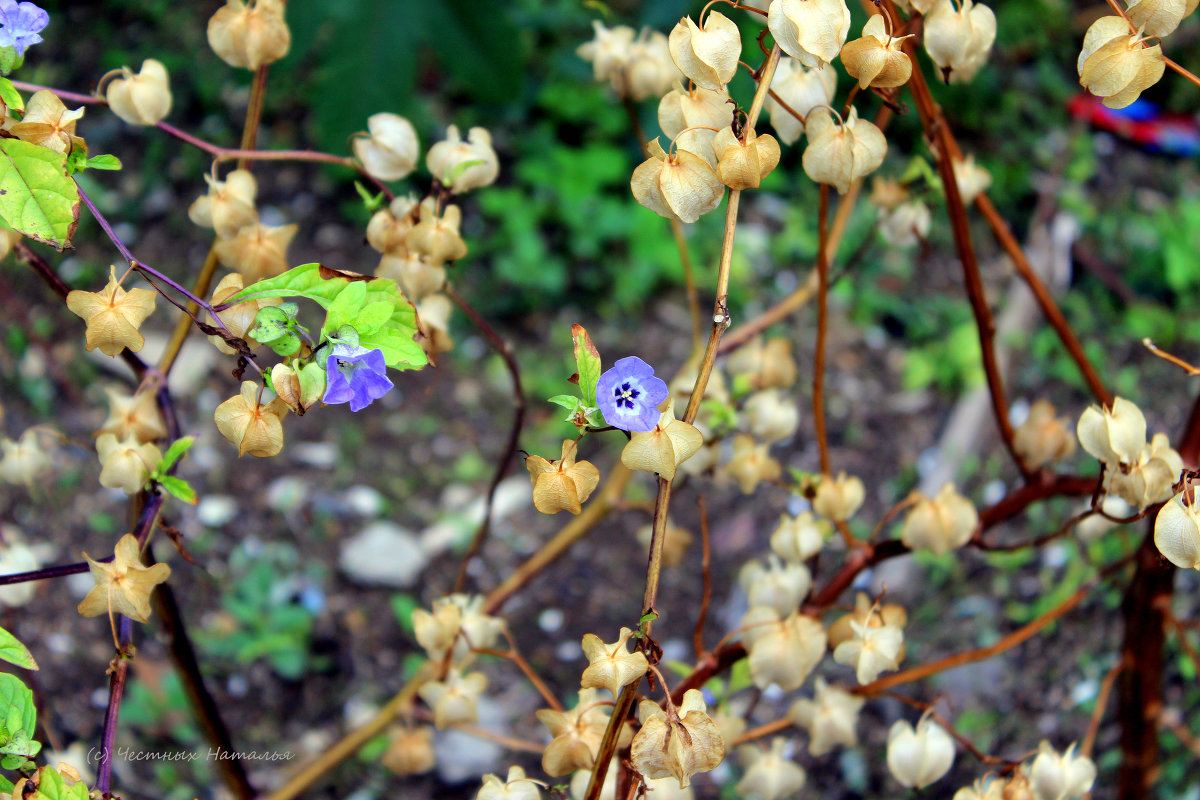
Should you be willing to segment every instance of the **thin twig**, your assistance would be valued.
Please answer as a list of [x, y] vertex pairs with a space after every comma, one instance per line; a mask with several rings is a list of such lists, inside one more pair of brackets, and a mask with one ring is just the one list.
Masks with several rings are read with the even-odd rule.
[[1091, 756], [1101, 721], [1115, 682], [1123, 667], [1123, 663], [1118, 662], [1106, 675], [1101, 684], [1096, 700], [1096, 704], [1085, 736], [1080, 746], [1080, 755]]
[[824, 411], [824, 373], [826, 338], [828, 319], [827, 299], [829, 262], [827, 244], [829, 185], [823, 182], [820, 186], [820, 196], [818, 210], [818, 241], [817, 264], [818, 285], [817, 294], [817, 326], [812, 385], [812, 413], [819, 452], [821, 472], [826, 475], [831, 475], [831, 469]]
[[712, 587], [711, 582], [710, 536], [705, 494], [701, 493], [697, 499], [700, 522], [702, 553], [702, 579], [703, 583], [701, 601], [693, 636], [695, 653], [697, 658], [701, 658], [704, 654], [703, 639], [703, 632], [709, 608]]

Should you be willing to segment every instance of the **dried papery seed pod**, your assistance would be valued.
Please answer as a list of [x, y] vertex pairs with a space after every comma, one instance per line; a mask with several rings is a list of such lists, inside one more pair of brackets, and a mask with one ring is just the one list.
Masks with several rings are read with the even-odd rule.
[[550, 461], [538, 455], [531, 455], [526, 458], [526, 466], [532, 479], [534, 505], [542, 514], [554, 514], [564, 509], [577, 516], [581, 511], [581, 504], [586, 501], [599, 482], [599, 470], [588, 461], [575, 461], [576, 441], [568, 439], [563, 442], [560, 460]]
[[724, 187], [715, 172], [703, 158], [687, 151], [677, 149], [668, 155], [655, 140], [646, 145], [651, 156], [635, 169], [631, 181], [631, 188], [635, 198], [640, 204], [666, 218], [674, 218], [690, 223], [719, 206], [724, 193]]
[[809, 143], [804, 152], [802, 161], [805, 172], [816, 182], [831, 184], [842, 194], [848, 192], [851, 183], [878, 168], [886, 154], [887, 144], [882, 132], [872, 123], [858, 118], [856, 109], [852, 108], [844, 122], [836, 121], [827, 108], [816, 108], [805, 118]]
[[1185, 490], [1165, 503], [1155, 519], [1154, 536], [1155, 545], [1163, 556], [1174, 565], [1183, 569], [1200, 569], [1200, 508], [1191, 490]]
[[110, 268], [110, 281], [99, 293], [74, 290], [67, 295], [66, 303], [70, 311], [83, 319], [86, 323], [85, 347], [88, 351], [99, 348], [102, 353], [111, 357], [117, 355], [125, 348], [137, 353], [146, 341], [138, 329], [154, 310], [157, 292], [139, 288], [124, 290], [116, 278], [115, 266]]
[[404, 256], [406, 248], [405, 239], [408, 233], [416, 223], [413, 212], [418, 209], [418, 202], [415, 196], [410, 194], [396, 197], [387, 208], [381, 209], [374, 214], [368, 224], [366, 234], [368, 244], [377, 251], [385, 255]]
[[447, 128], [446, 138], [431, 147], [426, 157], [426, 163], [432, 175], [454, 195], [489, 185], [498, 178], [499, 166], [498, 156], [493, 148], [490, 133], [483, 127], [474, 127], [469, 130], [467, 140], [463, 141], [456, 126], [452, 125]]
[[608, 28], [595, 19], [592, 24], [594, 29], [594, 38], [577, 48], [576, 53], [583, 59], [592, 63], [595, 80], [599, 82], [611, 81], [616, 88], [621, 82], [621, 75], [629, 65], [633, 56], [632, 49], [635, 32], [628, 26], [617, 26]]
[[1083, 412], [1077, 425], [1077, 435], [1084, 450], [1099, 460], [1111, 464], [1132, 464], [1137, 460], [1146, 444], [1146, 420], [1140, 409], [1132, 402], [1117, 396], [1111, 404], [1111, 409], [1093, 405]]
[[463, 667], [451, 669], [444, 680], [424, 683], [417, 691], [423, 701], [434, 710], [434, 726], [441, 729], [458, 724], [471, 724], [477, 720], [477, 703], [488, 683], [487, 676], [480, 672], [463, 673]]
[[1027, 470], [1036, 470], [1054, 461], [1068, 457], [1075, 451], [1076, 439], [1068, 427], [1069, 419], [1057, 417], [1054, 406], [1044, 399], [1040, 399], [1033, 404], [1026, 419], [1014, 432], [1013, 448]]
[[813, 756], [820, 756], [830, 751], [838, 744], [853, 748], [858, 743], [855, 729], [860, 711], [866, 699], [851, 694], [837, 687], [828, 685], [822, 677], [817, 677], [814, 684], [814, 696], [812, 700], [803, 698], [795, 701], [788, 711], [788, 717], [795, 725], [808, 731], [810, 739], [808, 749]]
[[723, 473], [736, 481], [744, 495], [752, 494], [760, 482], [777, 480], [782, 473], [781, 465], [768, 454], [769, 445], [765, 443], [758, 443], [751, 436], [740, 434], [733, 438], [733, 457], [722, 467]]
[[967, 205], [973, 202], [978, 195], [985, 191], [991, 184], [991, 177], [987, 170], [977, 165], [973, 154], [952, 161], [956, 182], [962, 202]]
[[903, 631], [899, 626], [885, 624], [874, 625], [851, 621], [852, 636], [835, 647], [832, 658], [838, 663], [853, 666], [856, 671], [856, 678], [860, 684], [866, 684], [875, 680], [882, 671], [898, 670], [904, 649]]
[[253, 0], [249, 6], [242, 0], [227, 0], [226, 4], [210, 18], [207, 29], [208, 42], [216, 54], [229, 65], [253, 70], [282, 58], [290, 48], [290, 31], [284, 18], [284, 8], [281, 0]]
[[[217, 316], [233, 336], [244, 340], [255, 324], [257, 314], [263, 307], [281, 305], [281, 298], [260, 298], [239, 303], [217, 313]], [[214, 290], [211, 303], [215, 307], [225, 302], [244, 288], [243, 278], [240, 274], [234, 273], [224, 277]], [[223, 353], [231, 355], [238, 352], [219, 336], [214, 335], [207, 338]]]
[[961, 5], [956, 5], [956, 0], [938, 0], [937, 4], [928, 13], [925, 18], [923, 37], [926, 51], [951, 82], [969, 81], [986, 60], [995, 39], [996, 25], [994, 13], [986, 6], [974, 3], [970, 0], [961, 0]]
[[698, 27], [689, 17], [682, 18], [671, 31], [669, 39], [670, 53], [679, 71], [698, 86], [714, 90], [723, 88], [736, 73], [741, 50], [741, 37], [737, 25], [720, 12], [711, 11]]
[[17, 442], [0, 436], [0, 481], [13, 484], [22, 484], [29, 488], [46, 476], [50, 471], [52, 462], [50, 457], [38, 442], [36, 429], [25, 430]]
[[274, 227], [256, 223], [244, 227], [232, 238], [218, 240], [214, 245], [214, 251], [221, 263], [237, 271], [241, 274], [246, 285], [281, 274], [288, 269], [286, 253], [292, 239], [298, 230], [298, 226], [293, 224]]
[[648, 779], [674, 777], [679, 783], [680, 788], [687, 788], [694, 773], [714, 770], [724, 758], [724, 743], [719, 731], [709, 715], [701, 691], [691, 688], [685, 693], [679, 706], [663, 710], [655, 702], [643, 700], [639, 708], [641, 727], [631, 743], [631, 759], [637, 771]]
[[798, 60], [787, 57], [781, 57], [770, 89], [788, 108], [769, 95], [764, 103], [764, 109], [768, 114], [772, 126], [782, 142], [789, 145], [797, 141], [804, 130], [804, 119], [810, 111], [816, 107], [830, 104], [836, 91], [837, 77], [836, 69], [828, 65], [817, 68], [804, 67]]
[[780, 157], [780, 149], [777, 141], [768, 134], [756, 135], [753, 130], [745, 130], [741, 139], [735, 136], [731, 128], [725, 126], [713, 136], [712, 147], [718, 161], [717, 174], [722, 183], [732, 189], [739, 190], [757, 188], [761, 182], [777, 165]]
[[889, 211], [881, 208], [878, 214], [878, 227], [880, 235], [887, 243], [895, 247], [912, 247], [927, 237], [933, 217], [927, 205], [917, 199], [902, 204]]
[[626, 71], [619, 76], [614, 76], [613, 83], [620, 95], [627, 91], [631, 98], [637, 101], [667, 93], [671, 87], [683, 78], [671, 57], [668, 38], [660, 32], [645, 28], [639, 33], [630, 50], [630, 62]]
[[1080, 84], [1093, 94], [1102, 98], [1105, 106], [1112, 108], [1122, 108], [1128, 106], [1147, 88], [1158, 82], [1165, 70], [1165, 61], [1160, 45], [1147, 46], [1145, 39], [1141, 34], [1130, 34], [1128, 24], [1119, 17], [1102, 17], [1088, 29], [1077, 65], [1080, 76]]
[[288, 408], [278, 397], [264, 404], [260, 396], [260, 387], [252, 381], [243, 381], [240, 393], [220, 404], [215, 410], [215, 421], [219, 431], [229, 441], [237, 446], [239, 457], [248, 454], [258, 457], [270, 457], [279, 453], [283, 445], [283, 432], [280, 420], [287, 414]]
[[808, 593], [812, 585], [811, 573], [805, 565], [797, 562], [784, 562], [772, 553], [768, 558], [766, 565], [758, 561], [750, 561], [739, 571], [738, 582], [747, 594], [749, 607], [771, 607], [781, 617], [785, 617], [799, 607], [800, 603]]
[[759, 391], [747, 399], [744, 405], [741, 420], [746, 429], [757, 439], [773, 444], [790, 440], [796, 431], [799, 423], [799, 409], [796, 402], [786, 397], [777, 389]]
[[[548, 728], [553, 738], [544, 751], [542, 759], [543, 770], [552, 777], [569, 774], [577, 770], [592, 770], [597, 754], [609, 720], [608, 703], [600, 702], [600, 692], [593, 687], [578, 692], [578, 702], [572, 709], [565, 711], [543, 709], [536, 712], [537, 719]], [[630, 738], [628, 726], [624, 726], [618, 738], [618, 747], [627, 745]]]
[[718, 130], [733, 124], [734, 108], [729, 95], [724, 89], [714, 90], [703, 88], [695, 88], [690, 91], [684, 91], [681, 87], [677, 86], [661, 98], [658, 109], [658, 119], [664, 135], [673, 139], [686, 129], [697, 127], [706, 127]]
[[431, 353], [445, 352], [453, 348], [453, 342], [449, 330], [449, 322], [453, 307], [452, 301], [443, 294], [436, 293], [423, 298], [416, 306], [419, 326], [426, 339], [423, 345]]
[[[681, 563], [686, 551], [694, 539], [694, 535], [687, 530], [677, 526], [669, 517], [665, 529], [662, 556], [664, 566], [671, 567], [676, 566]], [[638, 541], [647, 551], [651, 544], [653, 536], [653, 526], [648, 524], [639, 528], [636, 535]], [[690, 463], [694, 458], [685, 463]]]
[[108, 399], [110, 411], [108, 417], [96, 432], [96, 437], [109, 432], [121, 440], [131, 436], [141, 443], [150, 442], [167, 436], [166, 426], [158, 407], [156, 392], [148, 389], [129, 394], [112, 387], [106, 387], [105, 391]]
[[140, 443], [132, 435], [120, 441], [111, 433], [101, 434], [96, 443], [97, 454], [102, 467], [99, 479], [102, 486], [109, 488], [118, 488], [130, 495], [138, 493], [146, 483], [149, 476], [162, 458], [161, 450], [152, 443]]
[[771, 550], [786, 561], [801, 563], [820, 552], [830, 532], [830, 526], [828, 521], [816, 519], [811, 513], [805, 512], [795, 516], [781, 515], [779, 524], [770, 537]]
[[154, 125], [168, 115], [172, 102], [167, 71], [160, 61], [146, 58], [139, 73], [135, 74], [126, 67], [122, 67], [120, 76], [107, 85], [105, 97], [112, 111], [126, 123], [145, 126]]
[[807, 777], [803, 768], [787, 757], [788, 740], [778, 737], [773, 739], [769, 752], [756, 744], [744, 745], [738, 749], [738, 757], [746, 771], [735, 786], [739, 797], [754, 797], [760, 800], [780, 800], [802, 790]]
[[857, 476], [847, 476], [845, 472], [840, 472], [836, 478], [829, 475], [821, 475], [813, 500], [813, 508], [819, 514], [835, 521], [843, 521], [848, 519], [858, 510], [865, 498], [865, 486]]
[[431, 265], [440, 266], [447, 261], [454, 261], [466, 256], [467, 248], [459, 233], [461, 222], [461, 212], [457, 205], [447, 205], [438, 216], [435, 202], [431, 198], [422, 203], [420, 210], [420, 222], [406, 235], [405, 244], [409, 250], [418, 255], [425, 256]]
[[419, 154], [419, 143], [414, 127], [405, 117], [382, 111], [368, 118], [368, 134], [356, 134], [353, 143], [354, 152], [366, 172], [373, 177], [383, 181], [399, 180], [407, 176], [415, 167]]
[[380, 760], [385, 768], [399, 776], [422, 774], [430, 771], [436, 764], [436, 757], [433, 747], [432, 735], [433, 731], [428, 725], [415, 728], [397, 726], [391, 733], [387, 749]]
[[909, 200], [910, 195], [904, 184], [897, 180], [876, 176], [872, 181], [872, 190], [868, 199], [871, 204], [876, 206], [882, 210], [891, 210], [895, 208]]
[[889, 731], [887, 751], [887, 767], [899, 783], [910, 788], [922, 788], [940, 779], [948, 772], [954, 761], [954, 742], [944, 729], [928, 718], [923, 718], [914, 729], [906, 720], [897, 720]]
[[35, 92], [27, 102], [24, 114], [20, 121], [6, 116], [3, 122], [3, 129], [21, 140], [64, 154], [71, 149], [77, 122], [84, 114], [84, 107], [68, 110], [56, 94], [44, 89]]
[[1071, 744], [1061, 756], [1047, 741], [1043, 740], [1039, 746], [1039, 752], [1030, 769], [1029, 779], [1034, 800], [1072, 800], [1082, 797], [1090, 791], [1096, 776], [1096, 767], [1088, 756], [1074, 754], [1076, 743]]
[[768, 11], [768, 28], [782, 50], [805, 65], [814, 68], [830, 62], [838, 55], [847, 38], [851, 19], [849, 9], [844, 0], [773, 0]]
[[745, 628], [743, 638], [749, 655], [748, 659], [751, 677], [757, 687], [764, 690], [775, 683], [786, 692], [800, 688], [826, 652], [827, 640], [824, 628], [818, 621], [795, 610], [782, 620], [775, 610], [766, 606], [751, 608], [743, 618], [740, 627]]
[[940, 555], [963, 546], [970, 540], [979, 522], [978, 514], [973, 504], [959, 493], [951, 483], [946, 483], [933, 500], [921, 494], [907, 516], [902, 528], [901, 541], [912, 550], [928, 549], [936, 555]]
[[589, 664], [581, 678], [581, 688], [607, 688], [615, 698], [619, 694], [622, 687], [642, 677], [648, 671], [648, 661], [645, 655], [639, 651], [630, 652], [627, 648], [628, 642], [633, 632], [631, 628], [621, 627], [618, 638], [612, 643], [605, 643], [600, 637], [590, 633], [583, 635], [582, 647]]
[[[1127, 14], [1131, 22], [1147, 37], [1164, 37], [1172, 33], [1189, 12], [1189, 3], [1184, 0], [1130, 0], [1127, 10]], [[1191, 4], [1191, 11], [1196, 7]]]
[[677, 467], [697, 452], [703, 444], [703, 435], [691, 424], [675, 419], [674, 412], [668, 400], [667, 410], [662, 413], [655, 428], [646, 432], [633, 432], [621, 455], [621, 462], [628, 468], [656, 473], [669, 480], [673, 479]]
[[256, 180], [248, 170], [239, 169], [230, 172], [222, 182], [206, 174], [205, 179], [208, 185], [208, 192], [195, 200], [188, 209], [188, 215], [192, 222], [202, 227], [212, 228], [220, 238], [232, 238], [243, 228], [258, 222], [258, 215], [255, 208]]
[[445, 284], [446, 272], [445, 267], [432, 265], [426, 257], [411, 252], [400, 256], [392, 255], [384, 255], [375, 271], [376, 276], [393, 280], [397, 283], [405, 296], [412, 302], [418, 302], [425, 297], [440, 291]]
[[1154, 435], [1150, 443], [1143, 448], [1136, 461], [1124, 467], [1113, 465], [1106, 471], [1106, 491], [1116, 495], [1140, 509], [1170, 498], [1173, 493], [1173, 486], [1179, 478], [1184, 466], [1182, 459], [1178, 453], [1170, 447], [1169, 441], [1165, 434], [1159, 433]]
[[902, 41], [909, 36], [893, 38], [888, 30], [886, 18], [882, 13], [872, 16], [863, 29], [861, 38], [848, 43], [843, 47], [840, 55], [847, 72], [859, 81], [860, 90], [870, 87], [881, 88], [891, 88], [905, 84], [911, 75], [912, 65], [908, 55], [901, 50]]

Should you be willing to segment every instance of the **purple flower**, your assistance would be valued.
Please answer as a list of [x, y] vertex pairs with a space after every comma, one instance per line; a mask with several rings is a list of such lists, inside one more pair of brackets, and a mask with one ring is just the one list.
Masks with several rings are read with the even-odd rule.
[[669, 395], [667, 384], [655, 376], [653, 368], [635, 355], [617, 360], [614, 366], [600, 376], [596, 391], [597, 402], [606, 422], [614, 427], [631, 432], [647, 432], [654, 429], [661, 416], [657, 408]]
[[383, 396], [393, 388], [393, 383], [386, 377], [386, 365], [382, 351], [338, 343], [327, 358], [327, 385], [323, 400], [327, 405], [349, 402], [351, 411], [357, 412]]
[[13, 47], [18, 56], [23, 56], [28, 46], [42, 42], [42, 37], [37, 34], [49, 24], [49, 14], [44, 10], [32, 2], [17, 2], [17, 0], [0, 0], [0, 47]]

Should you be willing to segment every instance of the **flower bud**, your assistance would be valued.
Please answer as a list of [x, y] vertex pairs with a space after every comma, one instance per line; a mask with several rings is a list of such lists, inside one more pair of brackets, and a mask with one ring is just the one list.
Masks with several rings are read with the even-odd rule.
[[780, 149], [777, 141], [768, 134], [757, 135], [751, 130], [744, 132], [744, 141], [734, 136], [731, 128], [725, 127], [716, 133], [712, 142], [715, 155], [718, 160], [717, 173], [720, 180], [731, 189], [740, 190], [758, 187], [762, 180], [777, 166], [780, 156]]
[[207, 29], [208, 42], [216, 54], [229, 65], [253, 70], [282, 58], [289, 51], [291, 41], [289, 29], [284, 18], [284, 7], [281, 0], [253, 0], [250, 7], [241, 0], [226, 0], [226, 4], [210, 18]]
[[112, 387], [106, 387], [105, 391], [108, 398], [110, 411], [108, 416], [96, 433], [97, 437], [109, 432], [119, 439], [134, 438], [140, 443], [147, 442], [166, 437], [167, 430], [158, 406], [156, 392], [147, 389], [128, 395]]
[[996, 36], [996, 23], [994, 14], [989, 7], [963, 0], [959, 6], [952, 0], [940, 0], [925, 17], [923, 37], [926, 51], [951, 82], [963, 82], [971, 80], [986, 60]]
[[298, 372], [292, 366], [281, 363], [274, 366], [271, 372], [271, 383], [278, 397], [297, 415], [301, 415], [321, 400], [326, 388], [326, 374], [319, 364], [314, 362], [304, 365]]
[[815, 68], [831, 62], [838, 54], [846, 41], [850, 26], [850, 12], [844, 0], [773, 0], [768, 11], [768, 25], [770, 32], [784, 52], [797, 59], [806, 66]]
[[453, 725], [474, 723], [477, 719], [477, 703], [488, 683], [487, 676], [480, 672], [463, 673], [462, 668], [452, 668], [443, 681], [429, 682], [420, 686], [417, 691], [423, 701], [433, 709], [435, 726], [440, 730]]
[[865, 486], [857, 476], [849, 476], [840, 471], [836, 479], [828, 475], [822, 475], [812, 502], [814, 510], [819, 514], [835, 521], [846, 521], [858, 510], [865, 498]]
[[739, 574], [739, 583], [747, 594], [749, 607], [768, 607], [776, 611], [780, 617], [784, 617], [796, 610], [812, 586], [811, 573], [804, 564], [793, 562], [784, 563], [776, 555], [770, 555], [766, 566], [756, 560], [745, 564]]
[[440, 291], [446, 283], [446, 269], [442, 266], [435, 266], [428, 262], [428, 257], [405, 251], [403, 255], [384, 255], [375, 271], [375, 276], [392, 280], [396, 282], [407, 299], [413, 302], [417, 302], [430, 295]]
[[382, 112], [368, 117], [369, 135], [357, 134], [353, 143], [354, 153], [368, 174], [381, 181], [391, 181], [403, 179], [414, 169], [419, 155], [419, 144], [415, 129], [406, 118], [392, 113]]
[[884, 241], [895, 247], [912, 247], [927, 237], [932, 219], [930, 210], [926, 204], [918, 200], [913, 200], [902, 204], [889, 211], [881, 208], [878, 215], [878, 224], [879, 232]]
[[1142, 34], [1132, 34], [1128, 23], [1119, 16], [1105, 16], [1097, 20], [1087, 31], [1077, 65], [1081, 84], [1091, 93], [1102, 98], [1105, 106], [1116, 109], [1128, 106], [1146, 89], [1159, 81], [1165, 70], [1165, 60], [1160, 45], [1148, 46]]
[[779, 463], [768, 455], [768, 445], [758, 443], [748, 435], [740, 434], [733, 439], [733, 456], [724, 467], [724, 473], [737, 482], [744, 495], [752, 494], [760, 482], [778, 480], [782, 471]]
[[908, 56], [901, 48], [901, 44], [907, 36], [896, 38], [891, 37], [883, 14], [874, 14], [868, 21], [863, 29], [861, 38], [848, 43], [843, 47], [840, 55], [848, 73], [858, 80], [860, 89], [872, 88], [893, 88], [907, 83], [912, 71], [912, 65]]
[[413, 213], [418, 207], [416, 198], [412, 195], [396, 197], [387, 208], [377, 211], [372, 217], [367, 227], [366, 235], [368, 243], [372, 248], [384, 255], [393, 255], [399, 257], [405, 255], [406, 245], [405, 240], [409, 231], [413, 228], [416, 222]]
[[126, 67], [122, 67], [122, 76], [108, 84], [105, 97], [110, 107], [116, 115], [129, 124], [146, 126], [154, 125], [166, 117], [170, 110], [172, 98], [170, 91], [167, 72], [162, 63], [154, 59], [145, 59], [139, 73], [135, 75]]
[[429, 772], [436, 765], [436, 756], [433, 748], [432, 735], [432, 728], [425, 726], [414, 728], [398, 726], [391, 731], [387, 748], [380, 759], [383, 766], [394, 774], [402, 777]]
[[979, 522], [978, 514], [973, 504], [959, 493], [952, 483], [946, 483], [933, 500], [918, 493], [919, 498], [908, 514], [902, 529], [901, 539], [906, 546], [913, 550], [928, 549], [936, 555], [940, 555], [963, 546], [970, 540]]
[[273, 227], [256, 223], [243, 227], [233, 238], [222, 238], [215, 242], [214, 250], [221, 263], [239, 272], [247, 285], [282, 274], [288, 269], [286, 252], [299, 227], [295, 224]]
[[781, 515], [779, 525], [771, 535], [770, 540], [771, 550], [786, 561], [797, 563], [802, 563], [819, 553], [830, 530], [829, 522], [822, 520], [818, 520], [808, 511], [797, 516]]
[[52, 462], [50, 457], [41, 446], [37, 438], [38, 430], [32, 428], [25, 431], [17, 442], [0, 436], [0, 481], [13, 484], [22, 484], [29, 488], [38, 483], [50, 472]]
[[781, 57], [771, 85], [772, 90], [788, 108], [769, 95], [764, 103], [764, 110], [768, 113], [771, 124], [782, 141], [789, 145], [797, 141], [804, 130], [804, 119], [815, 107], [830, 104], [836, 91], [837, 73], [831, 66], [807, 68], [794, 58]]
[[815, 108], [806, 119], [806, 127], [809, 143], [804, 152], [802, 163], [805, 171], [815, 182], [834, 185], [842, 195], [848, 192], [851, 182], [872, 172], [881, 164], [886, 153], [887, 143], [881, 131], [872, 122], [858, 119], [857, 110], [853, 107], [843, 123], [836, 122], [827, 108]]
[[1200, 569], [1200, 511], [1197, 507], [1195, 497], [1188, 489], [1166, 502], [1156, 517], [1154, 531], [1154, 542], [1161, 554], [1174, 565], [1183, 569]]
[[239, 457], [248, 454], [258, 457], [270, 457], [279, 453], [283, 445], [282, 417], [287, 414], [287, 405], [277, 397], [264, 405], [260, 398], [260, 387], [252, 381], [243, 381], [240, 393], [223, 402], [216, 408], [214, 418], [219, 431], [229, 441], [237, 446]]
[[735, 786], [738, 797], [754, 797], [760, 800], [776, 800], [793, 795], [802, 789], [806, 781], [806, 773], [800, 766], [786, 756], [788, 741], [777, 736], [772, 741], [771, 750], [767, 751], [756, 745], [744, 745], [738, 749], [738, 757], [746, 771]]
[[447, 205], [438, 217], [434, 202], [426, 201], [420, 206], [420, 222], [412, 228], [406, 236], [405, 243], [408, 249], [415, 253], [426, 257], [431, 265], [440, 267], [444, 262], [458, 260], [467, 254], [467, 248], [460, 235], [461, 211], [457, 205]]
[[643, 700], [638, 710], [642, 726], [632, 740], [630, 756], [636, 770], [648, 779], [673, 777], [678, 780], [680, 788], [687, 788], [694, 773], [714, 770], [724, 758], [724, 743], [719, 731], [708, 714], [701, 692], [695, 689], [686, 691], [678, 708], [672, 707], [668, 698], [668, 710], [663, 710], [651, 701]]
[[889, 730], [887, 752], [887, 767], [899, 783], [907, 787], [919, 789], [929, 785], [943, 777], [949, 771], [954, 759], [954, 744], [948, 732], [928, 718], [923, 718], [914, 729], [906, 720], [897, 720]]
[[711, 11], [698, 27], [689, 17], [682, 18], [671, 31], [669, 39], [670, 54], [682, 74], [698, 86], [714, 90], [723, 89], [736, 73], [741, 50], [741, 36], [736, 24], [719, 12]]
[[664, 217], [690, 223], [717, 207], [723, 198], [724, 188], [714, 171], [703, 158], [685, 150], [678, 149], [667, 155], [655, 139], [647, 145], [651, 156], [635, 169], [631, 181], [631, 189], [636, 200], [645, 207]]
[[110, 433], [101, 435], [96, 442], [97, 454], [102, 467], [99, 480], [102, 486], [109, 488], [118, 488], [130, 495], [138, 493], [146, 483], [150, 474], [162, 459], [161, 449], [150, 443], [140, 444], [133, 436], [120, 440]]
[[581, 504], [586, 501], [599, 483], [599, 470], [588, 461], [575, 461], [576, 441], [568, 439], [563, 441], [561, 458], [557, 461], [549, 461], [541, 456], [533, 455], [526, 458], [526, 466], [533, 482], [533, 496], [535, 508], [542, 514], [553, 514], [565, 509], [576, 515], [581, 512]]
[[1136, 461], [1146, 444], [1146, 421], [1140, 409], [1133, 403], [1117, 396], [1108, 410], [1095, 405], [1088, 408], [1081, 416], [1077, 425], [1077, 435], [1084, 450], [1099, 460], [1111, 464], [1130, 464]]
[[196, 199], [188, 209], [189, 218], [197, 225], [214, 229], [219, 238], [232, 238], [243, 228], [258, 222], [258, 215], [255, 208], [256, 182], [251, 172], [240, 169], [229, 173], [223, 183], [205, 175], [209, 188], [208, 193]]
[[1075, 743], [1071, 744], [1064, 753], [1060, 756], [1048, 742], [1044, 740], [1039, 744], [1039, 753], [1032, 764], [1029, 777], [1033, 794], [1035, 800], [1076, 800], [1090, 791], [1096, 776], [1096, 768], [1089, 757], [1074, 755]]
[[662, 412], [655, 428], [647, 432], [633, 432], [621, 455], [621, 463], [630, 469], [656, 473], [668, 480], [673, 479], [677, 467], [697, 452], [703, 444], [703, 436], [694, 426], [675, 418], [673, 408], [668, 404], [666, 411]]
[[859, 712], [866, 700], [828, 684], [822, 677], [817, 677], [814, 686], [814, 698], [810, 700], [803, 698], [796, 701], [788, 711], [788, 717], [795, 725], [809, 731], [809, 752], [816, 757], [829, 752], [838, 744], [850, 747], [857, 746], [856, 726]]
[[446, 139], [433, 145], [426, 156], [426, 163], [434, 177], [454, 194], [489, 185], [497, 179], [499, 167], [498, 158], [492, 146], [490, 133], [482, 127], [470, 128], [467, 142], [462, 141], [457, 127], [452, 125], [447, 128]]

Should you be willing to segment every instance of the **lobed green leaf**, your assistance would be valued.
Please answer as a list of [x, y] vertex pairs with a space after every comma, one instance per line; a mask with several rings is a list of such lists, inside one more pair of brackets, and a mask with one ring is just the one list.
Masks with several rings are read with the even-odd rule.
[[55, 246], [60, 251], [68, 244], [78, 222], [80, 199], [77, 185], [67, 174], [67, 157], [49, 149], [16, 139], [1, 139], [0, 147], [0, 214], [11, 228], [35, 240]]

